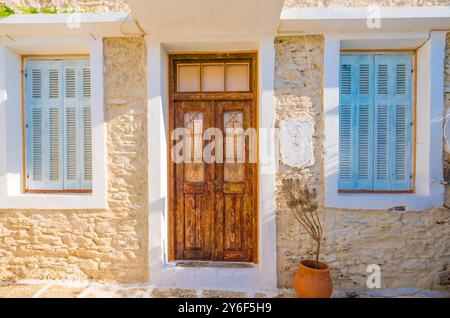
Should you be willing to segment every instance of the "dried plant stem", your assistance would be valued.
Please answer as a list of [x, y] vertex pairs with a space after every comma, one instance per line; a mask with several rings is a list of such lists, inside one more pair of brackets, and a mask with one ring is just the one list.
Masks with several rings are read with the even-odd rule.
[[319, 259], [323, 230], [320, 218], [317, 212], [318, 206], [316, 199], [316, 195], [315, 191], [310, 191], [306, 186], [302, 186], [299, 180], [293, 180], [289, 179], [287, 180], [283, 180], [282, 193], [288, 206], [291, 208], [294, 213], [295, 218], [308, 234], [316, 243], [315, 262], [314, 263], [315, 268], [319, 268]]

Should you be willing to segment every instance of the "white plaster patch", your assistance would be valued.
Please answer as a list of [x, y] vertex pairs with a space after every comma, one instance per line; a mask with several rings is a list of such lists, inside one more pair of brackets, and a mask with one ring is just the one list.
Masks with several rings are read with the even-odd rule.
[[444, 131], [445, 144], [445, 148], [446, 152], [450, 153], [450, 109], [448, 109], [447, 112], [447, 114], [445, 118]]
[[298, 118], [290, 120], [282, 120], [280, 124], [280, 145], [281, 159], [284, 164], [297, 168], [304, 168], [314, 164], [313, 144], [312, 139], [314, 132], [314, 123], [312, 118], [307, 115], [302, 115]]

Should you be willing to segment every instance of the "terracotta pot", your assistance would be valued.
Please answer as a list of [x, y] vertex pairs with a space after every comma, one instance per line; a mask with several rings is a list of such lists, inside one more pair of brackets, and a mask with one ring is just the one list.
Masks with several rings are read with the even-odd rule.
[[303, 260], [300, 264], [299, 268], [295, 276], [294, 287], [297, 293], [298, 297], [303, 298], [329, 298], [332, 293], [332, 283], [329, 266], [325, 263], [319, 262], [319, 269], [315, 268], [315, 260]]

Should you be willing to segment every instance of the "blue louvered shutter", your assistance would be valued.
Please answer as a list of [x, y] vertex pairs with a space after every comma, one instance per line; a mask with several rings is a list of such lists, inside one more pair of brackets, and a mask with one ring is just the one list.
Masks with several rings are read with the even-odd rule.
[[91, 92], [89, 60], [63, 60], [64, 87], [64, 106], [65, 148], [64, 164], [65, 168], [64, 185], [65, 189], [90, 189], [92, 185], [92, 134], [90, 104], [90, 98]]
[[63, 190], [63, 157], [62, 103], [62, 66], [60, 61], [38, 60], [28, 60], [26, 67], [26, 120], [27, 186], [28, 190]]
[[412, 55], [403, 54], [362, 54], [358, 55], [342, 55], [340, 69], [340, 96], [339, 159], [339, 190], [370, 190], [395, 191], [410, 190], [412, 186]]
[[373, 56], [369, 55], [342, 55], [341, 60], [340, 85], [340, 125], [339, 176], [339, 190], [366, 190], [371, 188], [373, 183], [373, 171], [372, 167], [373, 163], [373, 124]]
[[412, 59], [411, 55], [401, 54], [391, 54], [387, 55], [375, 55], [376, 81], [376, 112], [375, 129], [376, 133], [375, 150], [375, 177], [374, 190], [391, 190], [395, 191], [408, 190], [412, 189], [412, 84]]
[[352, 79], [353, 59], [349, 56], [341, 56], [340, 75], [340, 94], [339, 117], [339, 190], [354, 190], [354, 181], [352, 175], [352, 140], [353, 136], [352, 131], [353, 114], [352, 109]]
[[412, 56], [405, 54], [363, 54], [359, 55], [341, 55], [339, 122], [339, 190], [348, 190], [404, 191], [412, 189], [412, 108], [413, 102], [412, 93]]

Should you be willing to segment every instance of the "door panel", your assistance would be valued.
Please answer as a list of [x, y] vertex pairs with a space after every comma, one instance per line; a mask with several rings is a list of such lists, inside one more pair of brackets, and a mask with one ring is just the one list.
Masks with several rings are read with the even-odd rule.
[[250, 139], [242, 133], [248, 129], [256, 127], [256, 121], [253, 114], [253, 101], [221, 101], [216, 103], [215, 110], [216, 125], [223, 131], [224, 164], [216, 164], [218, 186], [216, 213], [217, 223], [223, 223], [215, 227], [216, 247], [214, 258], [219, 260], [234, 261], [252, 261], [254, 241], [253, 241], [256, 213], [252, 202], [256, 195], [256, 163], [250, 163]]
[[[170, 207], [169, 232], [170, 237], [169, 258], [173, 260], [195, 260], [249, 262], [256, 261], [257, 217], [256, 205], [257, 191], [257, 164], [249, 160], [258, 156], [250, 156], [250, 150], [257, 151], [256, 133], [252, 141], [242, 133], [249, 128], [256, 129], [255, 91], [256, 83], [256, 76], [252, 71], [256, 64], [256, 55], [238, 55], [228, 54], [226, 58], [235, 58], [235, 62], [249, 64], [250, 91], [242, 92], [210, 92], [206, 89], [202, 92], [178, 93], [177, 88], [177, 63], [172, 55], [170, 62], [171, 77], [170, 86], [169, 131], [171, 135], [175, 128], [185, 129], [183, 137], [173, 142], [172, 146], [182, 144], [182, 163], [173, 159], [174, 146], [170, 148], [171, 162], [169, 170], [170, 185], [169, 198]], [[222, 148], [223, 161], [205, 162], [202, 157], [203, 151], [212, 140], [204, 140], [204, 132], [209, 128], [218, 128], [223, 134], [222, 145], [216, 145], [215, 155], [221, 157], [218, 148]], [[191, 63], [199, 65], [208, 65], [216, 61], [208, 57], [201, 61], [195, 60]], [[228, 63], [224, 55], [213, 55], [223, 63]], [[189, 62], [189, 57], [183, 56], [179, 63], [185, 65]]]
[[175, 253], [177, 259], [209, 259], [211, 256], [211, 221], [213, 210], [208, 199], [211, 195], [208, 185], [211, 178], [211, 166], [203, 162], [201, 156], [201, 152], [203, 141], [203, 131], [211, 126], [212, 110], [210, 102], [180, 102], [175, 104], [175, 128], [186, 128], [188, 133], [183, 138], [183, 162], [175, 165], [176, 193], [175, 233], [176, 239]]

